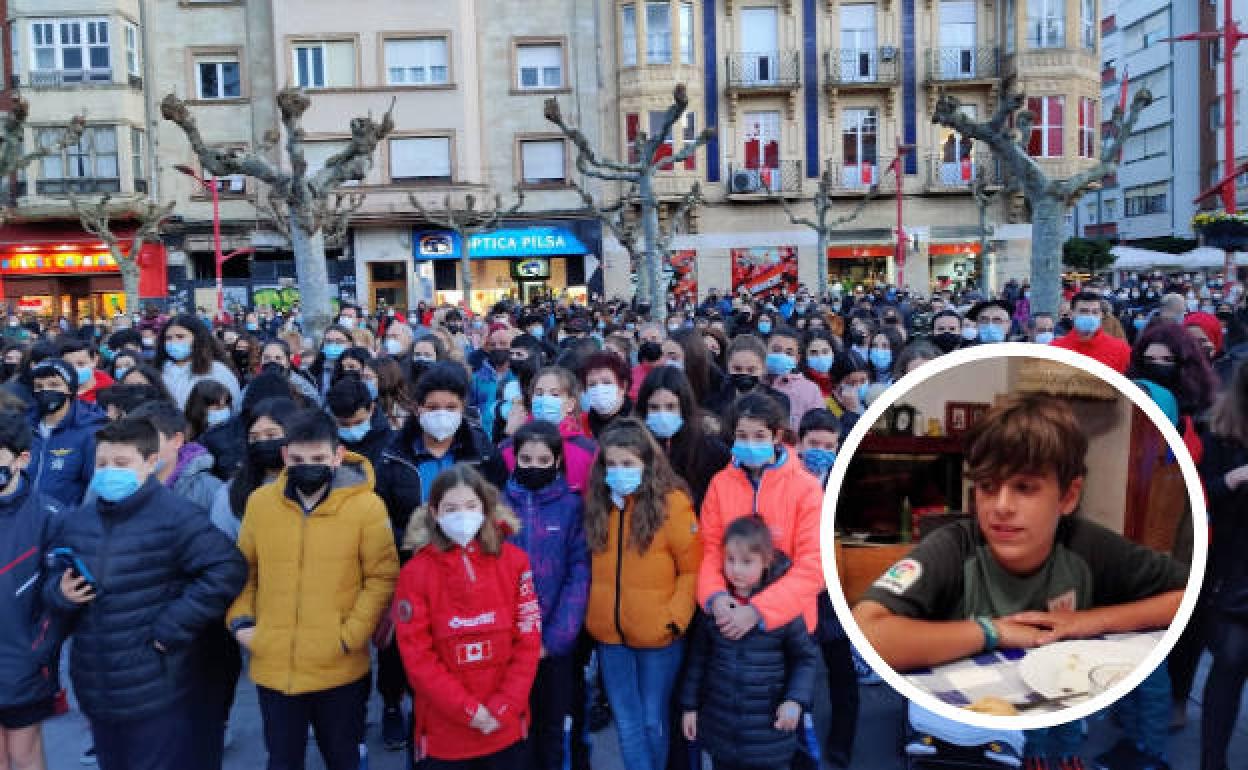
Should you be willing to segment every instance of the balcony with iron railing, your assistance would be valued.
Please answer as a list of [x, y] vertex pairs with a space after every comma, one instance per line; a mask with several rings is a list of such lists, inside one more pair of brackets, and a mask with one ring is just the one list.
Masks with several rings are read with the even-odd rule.
[[769, 92], [793, 90], [801, 86], [801, 60], [800, 51], [773, 51], [761, 53], [735, 52], [726, 56], [728, 88], [741, 92]]
[[896, 177], [890, 169], [892, 158], [854, 163], [829, 160], [825, 166], [825, 172], [830, 174], [832, 182], [831, 193], [839, 195], [863, 195], [874, 187], [877, 193], [896, 193]]
[[970, 193], [975, 179], [981, 175], [989, 188], [999, 188], [1002, 183], [999, 163], [990, 151], [974, 151], [969, 155], [951, 159], [943, 153], [927, 157], [927, 187], [930, 192], [955, 193]]
[[72, 193], [78, 195], [85, 195], [111, 193], [119, 193], [121, 189], [121, 182], [119, 178], [72, 177], [68, 178], [49, 178], [36, 180], [36, 194], [53, 197], [66, 196]]
[[32, 70], [28, 75], [29, 86], [33, 88], [51, 88], [89, 84], [111, 84], [113, 80], [113, 71], [109, 68], [97, 69]]
[[730, 165], [726, 179], [728, 195], [744, 197], [795, 196], [801, 193], [803, 180], [802, 173], [803, 169], [801, 160], [780, 160], [756, 167], [747, 167], [743, 165]]
[[850, 49], [831, 49], [825, 55], [826, 85], [839, 88], [868, 88], [891, 87], [899, 82], [901, 52], [896, 46], [883, 46], [878, 48]]
[[980, 83], [994, 80], [1000, 77], [999, 49], [992, 46], [976, 47], [972, 46], [958, 47], [935, 47], [925, 52], [927, 81], [934, 84]]

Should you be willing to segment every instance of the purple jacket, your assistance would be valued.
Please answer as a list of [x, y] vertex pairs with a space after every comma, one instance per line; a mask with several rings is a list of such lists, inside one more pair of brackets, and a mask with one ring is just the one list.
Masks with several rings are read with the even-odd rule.
[[551, 485], [534, 492], [509, 479], [504, 490], [505, 501], [521, 521], [519, 532], [508, 540], [525, 551], [530, 561], [542, 615], [542, 642], [549, 656], [570, 655], [585, 618], [590, 576], [589, 552], [583, 528], [583, 502], [579, 495], [571, 491], [563, 478], [559, 477]]

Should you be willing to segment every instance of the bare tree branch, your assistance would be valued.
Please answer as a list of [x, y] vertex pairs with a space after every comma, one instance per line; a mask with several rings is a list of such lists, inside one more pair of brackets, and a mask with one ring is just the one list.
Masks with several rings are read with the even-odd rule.
[[342, 244], [350, 221], [350, 216], [361, 208], [366, 197], [365, 193], [351, 192], [334, 193], [332, 204], [325, 201], [319, 204], [321, 210], [319, 214], [320, 225], [324, 233], [327, 245], [338, 246]]
[[678, 230], [687, 220], [692, 210], [699, 205], [704, 205], [706, 201], [702, 194], [700, 183], [695, 183], [691, 190], [682, 197], [674, 212], [670, 215], [667, 229], [660, 237], [660, 249], [665, 262], [670, 260], [671, 250], [671, 244]]
[[161, 112], [163, 117], [179, 126], [185, 134], [203, 169], [213, 176], [247, 175], [275, 187], [286, 188], [290, 182], [290, 175], [281, 172], [264, 158], [257, 155], [236, 150], [211, 147], [205, 142], [194, 117], [185, 103], [171, 92], [161, 102]]
[[1140, 113], [1153, 102], [1151, 91], [1145, 88], [1137, 92], [1130, 106], [1130, 114], [1125, 116], [1120, 106], [1114, 108], [1111, 123], [1113, 127], [1112, 135], [1109, 141], [1103, 141], [1099, 161], [1096, 165], [1058, 185], [1058, 192], [1066, 201], [1068, 205], [1073, 205], [1090, 187], [1116, 172], [1122, 149], [1139, 117]]
[[110, 207], [112, 196], [106, 194], [96, 203], [85, 202], [71, 191], [68, 196], [71, 206], [79, 218], [81, 226], [86, 232], [102, 241], [122, 274], [127, 309], [138, 309], [140, 300], [139, 293], [140, 267], [138, 261], [144, 242], [159, 242], [161, 228], [173, 211], [175, 203], [162, 204], [148, 200], [141, 203], [137, 215], [137, 227], [126, 243], [114, 231], [111, 224], [113, 213]]
[[392, 115], [397, 100], [396, 96], [379, 124], [371, 116], [354, 118], [351, 122], [351, 139], [348, 146], [328, 159], [323, 169], [317, 172], [309, 182], [314, 194], [322, 194], [348, 181], [363, 180], [371, 170], [373, 154], [379, 142], [391, 133], [395, 126]]
[[[640, 164], [622, 163], [600, 159], [594, 153], [587, 137], [578, 129], [568, 126], [563, 117], [557, 100], [552, 97], [546, 100], [544, 104], [544, 116], [550, 122], [554, 123], [573, 144], [577, 148], [578, 156], [577, 164], [579, 170], [583, 163], [598, 169], [626, 173], [634, 173], [640, 170]], [[582, 173], [586, 173], [582, 168]]]

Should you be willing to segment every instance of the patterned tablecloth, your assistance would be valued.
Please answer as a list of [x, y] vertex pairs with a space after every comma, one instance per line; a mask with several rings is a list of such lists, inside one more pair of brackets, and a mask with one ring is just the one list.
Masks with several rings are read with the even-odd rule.
[[[905, 679], [920, 689], [930, 693], [945, 703], [958, 707], [968, 706], [983, 697], [994, 696], [1015, 704], [1032, 703], [1046, 698], [1033, 690], [1024, 681], [1020, 673], [1021, 663], [1030, 650], [1003, 649], [970, 657], [932, 668], [918, 669], [907, 674]], [[1161, 641], [1164, 631], [1153, 631], [1107, 635], [1097, 638], [1141, 645], [1146, 651]], [[1035, 712], [1060, 709], [1078, 702], [1073, 699], [1051, 706], [1036, 707]]]

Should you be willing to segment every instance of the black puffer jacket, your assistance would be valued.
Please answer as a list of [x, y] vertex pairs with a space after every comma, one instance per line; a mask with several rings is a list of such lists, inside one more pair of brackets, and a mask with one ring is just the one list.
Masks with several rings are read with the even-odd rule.
[[0, 499], [0, 630], [0, 708], [27, 704], [51, 697], [57, 688], [55, 677], [51, 676], [47, 666], [55, 657], [61, 635], [59, 624], [53, 624], [40, 598], [40, 580], [44, 579], [43, 558], [66, 510], [61, 503], [47, 496], [32, 492], [32, 485], [23, 472], [18, 490], [8, 499]]
[[222, 424], [209, 428], [196, 438], [196, 442], [205, 447], [211, 454], [214, 460], [213, 475], [226, 482], [234, 476], [246, 458], [247, 444], [246, 430], [242, 418], [236, 415]]
[[[232, 542], [211, 524], [208, 513], [168, 490], [153, 476], [135, 493], [116, 504], [101, 501], [85, 504], [66, 519], [52, 545], [72, 548], [96, 579], [96, 598], [80, 609], [61, 595], [58, 580], [47, 580], [42, 595], [48, 604], [75, 620], [70, 668], [79, 702], [88, 718], [109, 721], [130, 721], [153, 716], [189, 694], [194, 678], [192, 660], [194, 639], [210, 622], [218, 622], [246, 582], [246, 563]], [[163, 654], [154, 648], [157, 641], [167, 650]]]
[[[501, 489], [507, 480], [508, 474], [497, 447], [490, 443], [483, 430], [465, 417], [444, 458], [436, 458], [425, 449], [418, 418], [414, 414], [381, 455], [374, 467], [376, 479], [375, 490], [385, 503], [396, 537], [396, 543], [401, 543], [413, 511], [424, 503], [423, 490], [430, 486], [437, 473], [454, 463], [467, 463], [475, 466], [490, 483]], [[404, 560], [410, 554], [400, 553]]]
[[[790, 699], [809, 709], [819, 653], [800, 615], [785, 626], [768, 632], [756, 628], [735, 642], [721, 635], [711, 616], [701, 616], [694, 630], [681, 695], [682, 710], [698, 712], [697, 737], [712, 758], [746, 766], [786, 766], [797, 748], [797, 732], [783, 732], [774, 728], [778, 706]], [[789, 567], [788, 559], [779, 554], [765, 585], [779, 578]]]

